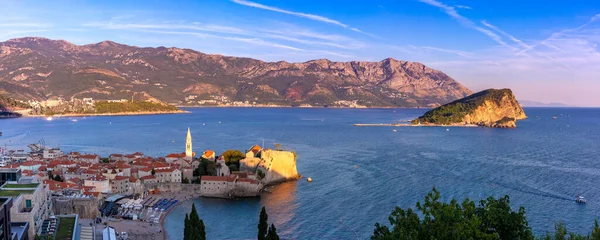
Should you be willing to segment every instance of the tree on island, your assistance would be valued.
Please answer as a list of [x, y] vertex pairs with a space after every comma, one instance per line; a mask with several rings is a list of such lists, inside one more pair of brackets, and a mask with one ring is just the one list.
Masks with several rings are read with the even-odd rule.
[[264, 206], [261, 210], [259, 217], [258, 231], [257, 238], [259, 240], [279, 240], [279, 236], [277, 235], [275, 227], [273, 223], [269, 228], [268, 221], [268, 215], [267, 215], [265, 207]]
[[200, 158], [200, 163], [193, 173], [193, 176], [199, 176], [197, 177], [206, 176], [212, 176], [216, 175], [216, 169], [215, 162], [207, 159], [205, 158]]
[[196, 210], [195, 205], [196, 204], [192, 204], [192, 209], [188, 218], [188, 214], [186, 214], [184, 221], [184, 240], [206, 240], [206, 236], [205, 227], [203, 222], [199, 217]]
[[233, 169], [239, 169], [240, 165], [239, 161], [245, 158], [246, 156], [244, 153], [238, 150], [228, 150], [224, 152], [221, 155], [225, 161], [226, 165], [233, 171]]

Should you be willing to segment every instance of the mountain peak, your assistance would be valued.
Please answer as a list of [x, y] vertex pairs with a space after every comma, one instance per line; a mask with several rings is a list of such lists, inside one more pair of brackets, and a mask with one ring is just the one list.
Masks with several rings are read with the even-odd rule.
[[236, 102], [263, 104], [290, 105], [310, 104], [309, 105], [395, 107], [435, 106], [461, 98], [472, 92], [442, 72], [429, 68], [422, 64], [388, 58], [378, 62], [355, 61], [347, 62], [335, 62], [328, 59], [318, 59], [299, 63], [277, 62], [266, 62], [249, 58], [224, 56], [216, 54], [207, 54], [192, 50], [173, 47], [141, 48], [108, 41], [79, 46], [64, 41], [30, 37], [11, 40], [0, 44], [8, 48], [0, 51], [0, 89], [10, 93], [14, 97], [25, 100], [42, 98], [39, 96], [70, 98], [90, 97], [101, 100], [126, 99], [141, 95], [180, 105], [217, 104], [232, 104]]

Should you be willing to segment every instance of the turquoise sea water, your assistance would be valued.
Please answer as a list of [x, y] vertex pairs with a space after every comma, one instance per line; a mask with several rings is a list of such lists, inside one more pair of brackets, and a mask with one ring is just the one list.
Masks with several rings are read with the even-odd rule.
[[[352, 123], [388, 123], [398, 120], [409, 120], [423, 113], [425, 109], [391, 109], [195, 108], [191, 114], [114, 117], [60, 118], [49, 121], [39, 118], [0, 120], [0, 144], [16, 147], [43, 139], [48, 146], [60, 146], [63, 150], [96, 153], [103, 155], [141, 151], [151, 156], [162, 156], [174, 152], [183, 152], [187, 126], [192, 130], [194, 151], [200, 152], [211, 148], [219, 152], [229, 149], [245, 149], [264, 140], [266, 147], [278, 143], [298, 153], [298, 169], [303, 176], [313, 178], [312, 184], [304, 179], [279, 185], [257, 199], [195, 199], [198, 212], [205, 223], [208, 239], [255, 239], [260, 208], [266, 206], [269, 216], [283, 238], [302, 239], [368, 239], [376, 222], [385, 222], [394, 206], [413, 207], [434, 186], [440, 190], [444, 200], [469, 198], [476, 199], [509, 194], [513, 207], [525, 206], [530, 225], [537, 235], [552, 230], [555, 221], [564, 221], [570, 231], [585, 233], [590, 231], [594, 220], [600, 216], [600, 109], [556, 108], [530, 108], [525, 110], [529, 118], [519, 122], [516, 129], [460, 128], [398, 127], [353, 127]], [[165, 221], [169, 239], [182, 239], [184, 214], [192, 207], [190, 201], [174, 209]], [[580, 193], [588, 199], [587, 205], [575, 204], [574, 197]]]

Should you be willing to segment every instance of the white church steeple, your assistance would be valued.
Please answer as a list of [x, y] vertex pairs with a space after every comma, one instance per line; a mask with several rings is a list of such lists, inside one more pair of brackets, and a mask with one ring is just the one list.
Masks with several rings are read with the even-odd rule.
[[193, 156], [192, 145], [192, 139], [190, 131], [190, 129], [188, 126], [188, 130], [186, 140], [186, 151], [185, 149], [186, 158], [191, 160]]

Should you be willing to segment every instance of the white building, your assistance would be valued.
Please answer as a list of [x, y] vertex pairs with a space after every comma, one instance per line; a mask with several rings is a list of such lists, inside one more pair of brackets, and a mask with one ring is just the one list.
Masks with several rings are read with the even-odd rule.
[[54, 159], [62, 156], [65, 154], [59, 149], [44, 149], [43, 152], [43, 158], [46, 159]]
[[84, 180], [84, 186], [94, 187], [96, 192], [106, 193], [110, 193], [112, 191], [109, 180], [106, 176], [100, 174]]
[[168, 182], [175, 183], [179, 182], [180, 183], [182, 179], [182, 173], [179, 169], [173, 168], [168, 168], [166, 169], [159, 169], [155, 170], [155, 174], [154, 175], [158, 181], [159, 182]]
[[[0, 191], [9, 191], [13, 196], [13, 206], [10, 211], [11, 213], [11, 221], [18, 222], [29, 222], [29, 240], [33, 240], [35, 236], [41, 229], [43, 221], [52, 215], [52, 204], [49, 192], [49, 187], [46, 185], [38, 183], [23, 184], [11, 183], [9, 182], [1, 187]], [[11, 194], [1, 194], [8, 197]]]

